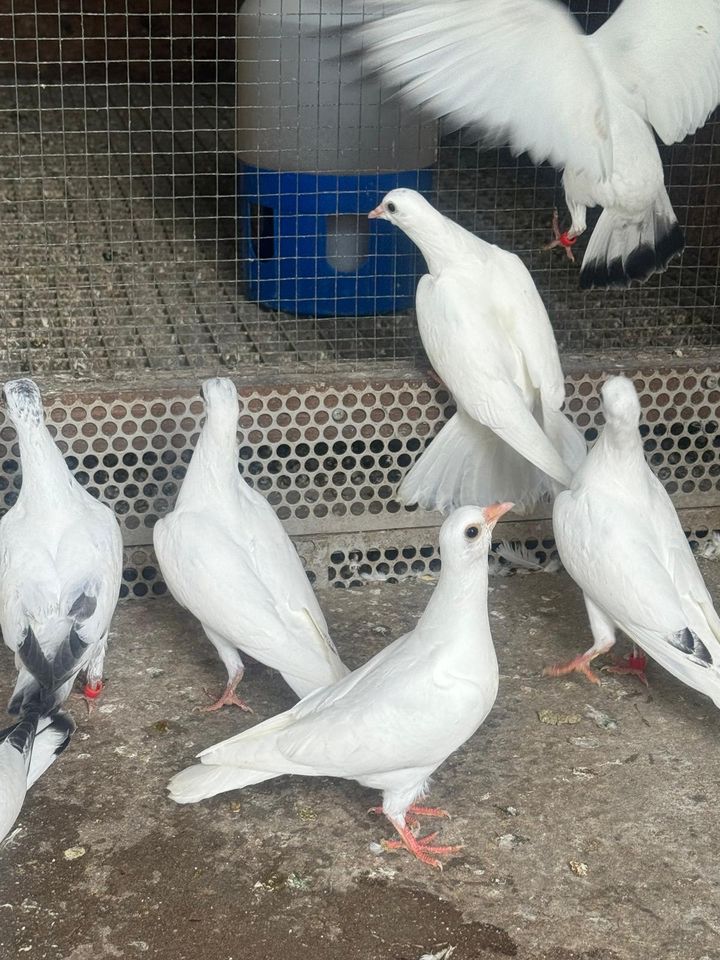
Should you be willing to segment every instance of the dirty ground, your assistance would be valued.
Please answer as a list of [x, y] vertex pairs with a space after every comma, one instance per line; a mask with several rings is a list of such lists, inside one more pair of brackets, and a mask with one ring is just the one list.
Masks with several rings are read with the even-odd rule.
[[[597, 688], [579, 676], [555, 681], [541, 677], [542, 665], [570, 657], [590, 643], [581, 596], [563, 573], [493, 578], [489, 607], [501, 674], [498, 702], [484, 726], [436, 775], [430, 802], [450, 809], [454, 819], [440, 822], [442, 842], [465, 845], [440, 874], [400, 853], [374, 853], [372, 845], [391, 831], [367, 810], [378, 798], [354, 782], [285, 778], [181, 808], [165, 798], [166, 780], [201, 749], [291, 705], [293, 697], [278, 675], [255, 663], [248, 668], [241, 693], [255, 707], [255, 717], [230, 708], [211, 715], [192, 711], [224, 684], [225, 672], [197, 623], [168, 599], [119, 605], [106, 664], [107, 688], [95, 715], [87, 719], [81, 700], [71, 706], [80, 727], [70, 747], [30, 793], [11, 842], [0, 853], [0, 956], [61, 960], [160, 958], [164, 960], [415, 960], [454, 945], [453, 960], [720, 960], [720, 870], [717, 857], [720, 790], [720, 715], [710, 703], [651, 664], [648, 691], [635, 678], [607, 676]], [[412, 582], [321, 594], [340, 653], [354, 667], [412, 625], [432, 592], [430, 583]], [[11, 658], [0, 651], [0, 694], [10, 690]], [[702, 564], [713, 595], [720, 589], [720, 566]]]

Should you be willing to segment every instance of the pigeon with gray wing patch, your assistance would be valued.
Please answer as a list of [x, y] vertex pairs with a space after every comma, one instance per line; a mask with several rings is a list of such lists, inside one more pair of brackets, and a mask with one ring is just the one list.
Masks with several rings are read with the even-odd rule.
[[[579, 670], [592, 680], [597, 680], [590, 667], [591, 660], [613, 647], [618, 629], [685, 684], [707, 695], [720, 707], [720, 621], [668, 493], [646, 463], [639, 430], [640, 404], [632, 381], [624, 377], [610, 377], [601, 389], [606, 426], [569, 488], [557, 497], [552, 515], [557, 547], [564, 567], [582, 589], [594, 642], [590, 649], [568, 662], [547, 668], [546, 672], [555, 676]], [[625, 672], [642, 672], [641, 666], [619, 668]]]

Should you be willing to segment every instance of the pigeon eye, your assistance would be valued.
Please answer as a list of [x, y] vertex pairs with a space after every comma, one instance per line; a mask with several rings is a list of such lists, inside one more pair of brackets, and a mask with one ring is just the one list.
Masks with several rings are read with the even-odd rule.
[[479, 535], [479, 530], [477, 526], [472, 525], [465, 528], [465, 537], [469, 540], [475, 539]]
[[387, 210], [392, 213], [396, 212], [396, 206], [394, 202], [391, 201], [387, 203]]

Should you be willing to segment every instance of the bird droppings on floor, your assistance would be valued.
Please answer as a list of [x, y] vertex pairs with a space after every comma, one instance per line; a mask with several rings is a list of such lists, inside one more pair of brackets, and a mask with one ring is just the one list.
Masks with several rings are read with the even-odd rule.
[[[165, 960], [296, 960], [419, 960], [423, 955], [466, 960], [720, 960], [720, 884], [715, 837], [720, 797], [720, 715], [710, 702], [650, 663], [647, 690], [634, 677], [604, 675], [596, 687], [580, 676], [543, 678], [541, 668], [589, 647], [590, 637], [581, 596], [563, 573], [495, 580], [489, 602], [501, 676], [497, 704], [479, 732], [438, 771], [428, 802], [449, 809], [453, 819], [438, 821], [441, 843], [464, 845], [440, 874], [402, 853], [384, 851], [379, 841], [390, 836], [387, 824], [366, 812], [379, 798], [353, 782], [285, 778], [181, 808], [166, 798], [165, 782], [201, 749], [292, 705], [293, 695], [276, 673], [251, 663], [241, 686], [256, 715], [229, 708], [212, 715], [192, 711], [225, 684], [224, 670], [197, 624], [169, 599], [119, 604], [106, 663], [107, 686], [98, 707], [89, 718], [81, 701], [70, 701], [79, 729], [67, 751], [30, 792], [15, 829], [0, 852], [0, 956], [26, 956], [54, 960], [153, 957]], [[413, 625], [433, 588], [428, 583], [410, 582], [319, 594], [340, 653], [352, 668]], [[711, 594], [720, 595], [720, 568], [701, 563]], [[4, 649], [0, 661], [3, 697], [11, 688], [12, 662]], [[539, 714], [576, 719], [576, 723], [538, 722]]]

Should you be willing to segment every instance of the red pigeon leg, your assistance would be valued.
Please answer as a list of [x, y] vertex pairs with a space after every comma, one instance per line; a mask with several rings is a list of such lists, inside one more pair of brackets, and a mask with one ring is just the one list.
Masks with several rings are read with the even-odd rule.
[[544, 250], [549, 250], [559, 246], [564, 247], [567, 257], [573, 262], [575, 262], [575, 258], [571, 248], [577, 240], [577, 236], [570, 236], [569, 231], [561, 232], [559, 226], [559, 220], [557, 208], [553, 213], [552, 229], [553, 233], [553, 240], [543, 247]]
[[74, 690], [71, 695], [82, 699], [86, 706], [88, 715], [92, 714], [96, 708], [97, 702], [104, 689], [103, 681], [101, 679], [93, 682], [86, 681], [83, 686], [82, 690]]
[[626, 674], [636, 676], [646, 687], [650, 687], [645, 673], [649, 659], [634, 644], [632, 652], [625, 657], [616, 661], [612, 666], [606, 666], [602, 668], [605, 672], [617, 674]]

